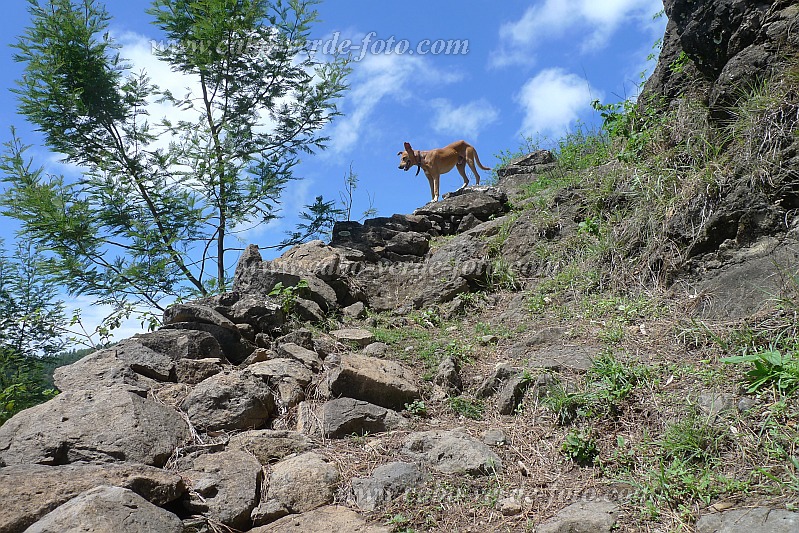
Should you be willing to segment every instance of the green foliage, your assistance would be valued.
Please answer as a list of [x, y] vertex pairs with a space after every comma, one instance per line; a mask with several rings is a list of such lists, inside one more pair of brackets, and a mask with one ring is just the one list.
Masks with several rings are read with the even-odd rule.
[[[118, 310], [132, 307], [162, 311], [163, 302], [224, 291], [229, 286], [230, 252], [236, 245], [235, 232], [275, 219], [281, 194], [291, 180], [300, 155], [325, 148], [324, 127], [339, 114], [335, 103], [346, 88], [347, 62], [343, 58], [324, 63], [303, 52], [316, 19], [315, 0], [293, 0], [289, 2], [206, 0], [155, 0], [149, 12], [169, 44], [155, 46], [157, 56], [175, 71], [193, 78], [197, 84], [182, 96], [160, 89], [143, 73], [134, 73], [117, 52], [119, 47], [108, 30], [111, 18], [97, 0], [35, 0], [30, 3], [31, 23], [16, 45], [16, 58], [26, 68], [18, 88], [20, 112], [43, 132], [47, 146], [84, 171], [77, 181], [47, 175], [25, 158], [26, 146], [13, 133], [0, 162], [6, 189], [0, 201], [3, 214], [20, 220], [24, 237], [52, 255], [48, 274], [74, 294], [86, 294]], [[156, 100], [188, 117], [177, 121], [151, 116]], [[329, 214], [322, 200], [308, 213], [312, 218]], [[310, 231], [319, 228], [316, 219], [308, 221]]]
[[623, 401], [649, 376], [649, 369], [639, 364], [621, 362], [612, 353], [606, 352], [595, 359], [586, 376], [585, 382], [576, 390], [570, 390], [561, 385], [554, 387], [547, 396], [542, 399], [542, 403], [554, 412], [559, 423], [563, 425], [569, 424], [579, 419], [588, 419], [618, 415]]
[[485, 404], [481, 401], [473, 398], [469, 398], [462, 396], [450, 397], [449, 402], [450, 408], [457, 414], [473, 420], [482, 420], [485, 410]]
[[300, 279], [295, 286], [284, 286], [282, 282], [278, 282], [269, 293], [269, 296], [277, 299], [280, 303], [282, 311], [287, 315], [292, 314], [296, 305], [297, 298], [303, 290], [309, 287], [307, 280]]
[[720, 457], [722, 448], [726, 439], [725, 429], [714, 425], [696, 416], [692, 416], [667, 426], [659, 445], [667, 458], [687, 462], [708, 463]]
[[0, 247], [0, 424], [21, 410], [45, 401], [55, 395], [47, 376], [44, 367], [63, 346], [65, 341], [61, 337], [66, 325], [63, 303], [56, 298], [57, 292], [56, 287], [41, 275], [42, 256], [28, 243], [17, 245], [14, 256], [10, 258], [5, 255], [4, 249]]
[[415, 416], [424, 417], [428, 416], [428, 412], [426, 404], [421, 400], [414, 400], [413, 402], [404, 404], [404, 407], [406, 411]]
[[723, 358], [722, 362], [730, 364], [750, 364], [751, 368], [746, 372], [746, 377], [749, 382], [747, 392], [752, 393], [758, 392], [767, 386], [771, 386], [782, 394], [791, 394], [799, 388], [799, 358], [796, 353], [782, 353], [778, 350], [771, 349], [752, 354]]
[[603, 120], [602, 128], [611, 140], [622, 140], [622, 146], [616, 157], [621, 161], [628, 162], [640, 157], [645, 148], [652, 142], [652, 131], [662, 116], [654, 106], [647, 106], [628, 100], [622, 102], [609, 104], [601, 104], [598, 99], [592, 102], [592, 107], [599, 112]]
[[561, 449], [562, 453], [579, 465], [584, 466], [588, 466], [594, 464], [599, 454], [599, 450], [596, 441], [589, 430], [581, 430], [574, 428], [567, 433]]

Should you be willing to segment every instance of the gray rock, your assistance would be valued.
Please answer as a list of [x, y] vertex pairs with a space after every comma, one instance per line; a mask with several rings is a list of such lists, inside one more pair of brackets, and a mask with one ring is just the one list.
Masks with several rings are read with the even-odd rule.
[[135, 335], [131, 338], [146, 347], [170, 358], [175, 361], [183, 359], [221, 359], [223, 355], [221, 347], [218, 342], [210, 333], [201, 331], [160, 329], [156, 331]]
[[280, 357], [293, 359], [299, 361], [312, 371], [317, 372], [319, 371], [322, 365], [322, 360], [316, 352], [293, 343], [283, 343], [278, 345], [277, 352]]
[[46, 515], [27, 529], [25, 533], [61, 533], [67, 531], [77, 531], [89, 533], [104, 533], [122, 531], [133, 533], [147, 533], [156, 531], [160, 533], [183, 533], [183, 524], [177, 516], [152, 504], [134, 492], [121, 487], [101, 486], [88, 490], [73, 498]]
[[506, 363], [501, 363], [496, 365], [492, 374], [485, 378], [479, 386], [475, 393], [476, 398], [486, 398], [492, 396], [502, 389], [503, 384], [513, 377], [521, 374], [521, 370]]
[[525, 394], [533, 382], [530, 377], [524, 373], [518, 373], [511, 377], [503, 383], [496, 397], [498, 412], [503, 415], [512, 415], [522, 402]]
[[125, 359], [124, 350], [116, 349], [106, 349], [90, 354], [74, 363], [57, 368], [54, 373], [54, 384], [61, 392], [84, 390], [96, 390], [102, 387], [121, 388], [135, 393], [144, 396], [156, 386], [158, 382], [139, 373], [132, 369], [129, 361]]
[[286, 407], [293, 407], [305, 399], [307, 389], [313, 380], [314, 374], [301, 362], [295, 359], [283, 358], [278, 358], [254, 364], [248, 367], [249, 371], [267, 382], [277, 393], [279, 403]]
[[424, 256], [428, 251], [430, 247], [430, 236], [426, 234], [410, 231], [398, 233], [388, 240], [385, 245], [384, 250], [398, 255], [413, 256]]
[[162, 467], [175, 449], [190, 438], [189, 428], [177, 412], [163, 405], [118, 388], [108, 388], [95, 391], [84, 390], [64, 392], [47, 402], [18, 413], [0, 427], [0, 462], [10, 465], [23, 463], [64, 464], [76, 462], [103, 463], [126, 461]]
[[460, 219], [470, 213], [484, 222], [494, 215], [502, 214], [505, 209], [506, 196], [497, 189], [470, 187], [454, 193], [445, 194], [440, 202], [432, 202], [414, 211], [414, 215], [435, 216], [445, 218], [455, 218]]
[[488, 429], [483, 435], [483, 441], [486, 445], [493, 446], [501, 446], [507, 443], [507, 437], [504, 431], [500, 429]]
[[223, 369], [222, 362], [218, 359], [213, 358], [209, 359], [182, 359], [176, 362], [175, 368], [176, 382], [181, 383], [195, 385], [211, 377], [220, 373]]
[[413, 375], [405, 368], [396, 362], [354, 354], [343, 354], [339, 366], [330, 369], [321, 384], [322, 392], [332, 397], [345, 396], [365, 401], [390, 409], [399, 410], [403, 409], [406, 403], [410, 403], [421, 397], [419, 390], [413, 383]]
[[577, 502], [560, 511], [556, 516], [535, 528], [537, 533], [569, 533], [580, 531], [595, 533], [610, 533], [615, 526], [619, 511], [619, 507], [611, 502], [595, 501], [597, 502]]
[[524, 346], [518, 346], [510, 349], [510, 356], [516, 360], [528, 360], [528, 366], [532, 368], [539, 368], [557, 371], [569, 370], [576, 372], [585, 372], [592, 367], [593, 361], [599, 354], [601, 348], [589, 346], [550, 346], [534, 350]]
[[338, 398], [327, 402], [318, 408], [307, 403], [300, 406], [298, 417], [298, 430], [310, 434], [320, 433], [327, 438], [340, 438], [352, 434], [363, 435], [369, 433], [378, 433], [388, 431], [406, 425], [407, 421], [395, 411], [360, 400], [349, 398]]
[[153, 504], [162, 506], [179, 498], [187, 490], [180, 475], [144, 465], [126, 464], [89, 465], [82, 464], [53, 466], [33, 464], [23, 464], [0, 468], [0, 510], [0, 532], [21, 531], [57, 507], [87, 490], [103, 485], [115, 486], [132, 490]]
[[428, 464], [434, 469], [444, 473], [478, 475], [491, 475], [502, 472], [502, 463], [500, 459], [488, 446], [461, 430], [446, 431], [440, 430], [434, 430], [410, 435], [403, 445], [403, 452], [412, 457]]
[[240, 364], [256, 349], [253, 343], [243, 338], [237, 327], [232, 329], [214, 324], [197, 322], [174, 322], [163, 327], [162, 329], [182, 331], [194, 331], [210, 333], [217, 341], [221, 347], [225, 358], [234, 364]]
[[291, 248], [280, 257], [272, 261], [272, 265], [288, 272], [298, 271], [303, 273], [309, 272], [323, 280], [330, 281], [338, 278], [342, 254], [336, 249], [326, 245], [320, 240], [315, 240]]
[[447, 395], [452, 396], [457, 396], [462, 391], [463, 385], [460, 373], [460, 365], [456, 359], [452, 357], [447, 357], [442, 360], [437, 369], [437, 372], [433, 380], [434, 384], [442, 388]]
[[793, 533], [799, 530], [799, 513], [789, 511], [782, 509], [773, 509], [762, 507], [755, 508], [734, 510], [716, 514], [710, 514], [700, 517], [696, 524], [696, 533]]
[[321, 533], [390, 533], [393, 529], [379, 525], [370, 525], [359, 515], [346, 507], [336, 506], [328, 506], [294, 516], [287, 516], [268, 525], [251, 530], [250, 533], [284, 533], [289, 532], [304, 533], [308, 532]]
[[366, 308], [363, 302], [355, 302], [355, 303], [342, 309], [343, 315], [352, 318], [364, 318], [366, 315]]
[[234, 435], [230, 441], [229, 446], [234, 449], [242, 449], [255, 456], [262, 465], [266, 465], [277, 462], [290, 455], [302, 453], [313, 449], [318, 446], [310, 437], [298, 432], [282, 430], [253, 430]]
[[288, 510], [277, 500], [268, 500], [261, 503], [251, 512], [251, 521], [254, 527], [264, 525], [279, 519], [289, 514]]
[[249, 529], [251, 513], [258, 503], [259, 490], [263, 467], [253, 455], [241, 450], [233, 450], [211, 454], [202, 454], [192, 460], [191, 468], [181, 471], [181, 475], [189, 480], [191, 491], [184, 501], [184, 507], [188, 512], [202, 514], [214, 521], [239, 530]]
[[261, 296], [257, 296], [245, 293], [230, 308], [230, 318], [237, 324], [246, 324], [252, 326], [257, 332], [268, 333], [278, 330], [285, 322], [285, 316], [282, 308], [280, 304], [272, 299]]
[[702, 413], [709, 418], [714, 419], [723, 413], [735, 409], [735, 398], [731, 395], [719, 392], [702, 392], [697, 399], [697, 405]]
[[338, 341], [343, 343], [352, 344], [359, 347], [365, 347], [374, 342], [374, 336], [370, 331], [362, 329], [347, 328], [331, 331], [330, 335]]
[[373, 357], [382, 357], [386, 355], [389, 351], [389, 347], [387, 344], [380, 342], [373, 342], [364, 348], [362, 352], [363, 355]]
[[267, 384], [260, 378], [248, 370], [237, 370], [219, 374], [207, 379], [195, 387], [184, 400], [181, 406], [194, 426], [203, 431], [245, 429], [259, 429], [266, 425], [275, 410], [274, 398]]
[[336, 486], [339, 481], [339, 472], [334, 466], [327, 462], [319, 454], [308, 452], [295, 457], [284, 460], [274, 465], [269, 476], [267, 499], [277, 501], [291, 513], [302, 513], [332, 503]]
[[309, 350], [314, 350], [314, 338], [312, 333], [310, 330], [303, 328], [293, 330], [285, 335], [284, 335], [274, 340], [274, 346], [279, 346], [283, 344], [290, 343], [297, 345]]
[[201, 323], [214, 325], [239, 333], [235, 323], [212, 308], [201, 305], [189, 303], [179, 303], [169, 307], [164, 311], [163, 324], [166, 325], [177, 323]]
[[376, 468], [370, 477], [364, 478], [352, 478], [352, 485], [357, 505], [362, 509], [369, 512], [373, 511], [381, 505], [396, 498], [421, 481], [423, 475], [417, 465], [401, 462], [393, 462]]

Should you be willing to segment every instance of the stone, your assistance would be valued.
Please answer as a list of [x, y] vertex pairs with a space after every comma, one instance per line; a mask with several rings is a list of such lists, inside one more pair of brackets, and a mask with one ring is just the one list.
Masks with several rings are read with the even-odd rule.
[[196, 331], [210, 333], [217, 341], [221, 347], [225, 358], [233, 364], [239, 364], [246, 360], [249, 355], [255, 350], [254, 344], [242, 337], [238, 329], [234, 326], [232, 329], [209, 323], [195, 322], [176, 322], [164, 326], [163, 329], [182, 331]]
[[254, 527], [261, 526], [267, 524], [283, 517], [289, 514], [288, 510], [279, 502], [276, 500], [270, 500], [261, 503], [251, 512], [251, 521]]
[[494, 371], [482, 381], [475, 392], [475, 396], [480, 399], [492, 396], [502, 389], [503, 384], [514, 376], [521, 374], [521, 370], [516, 368], [509, 364], [505, 363], [500, 363], [495, 366]]
[[367, 346], [363, 349], [362, 354], [366, 356], [375, 357], [379, 358], [384, 356], [389, 352], [389, 347], [387, 344], [380, 342], [373, 342]]
[[53, 377], [56, 388], [63, 392], [85, 390], [95, 390], [103, 387], [120, 388], [144, 396], [159, 383], [155, 380], [147, 377], [133, 370], [129, 361], [125, 359], [124, 350], [114, 349], [105, 349], [90, 354], [73, 363], [55, 369]]
[[342, 314], [348, 317], [357, 319], [360, 318], [364, 318], [366, 315], [366, 308], [363, 302], [355, 302], [355, 303], [342, 309]]
[[339, 366], [329, 369], [321, 384], [322, 392], [329, 397], [347, 396], [398, 411], [404, 408], [405, 404], [421, 398], [420, 390], [413, 384], [413, 375], [405, 368], [396, 362], [355, 354], [342, 354]]
[[566, 370], [583, 373], [591, 368], [594, 359], [598, 357], [601, 348], [592, 346], [549, 346], [534, 350], [524, 345], [511, 348], [509, 356], [517, 360], [527, 360], [528, 367], [560, 371]]
[[202, 514], [214, 521], [239, 530], [248, 530], [251, 523], [251, 513], [258, 503], [259, 491], [262, 474], [261, 464], [254, 456], [242, 450], [231, 450], [218, 453], [202, 454], [192, 459], [190, 468], [181, 471], [181, 476], [189, 481], [190, 492], [183, 502], [184, 509], [189, 513]]
[[399, 497], [422, 480], [422, 473], [418, 466], [409, 463], [399, 462], [393, 462], [381, 466], [375, 469], [371, 476], [366, 478], [353, 478], [351, 482], [357, 505], [365, 511], [372, 512], [384, 503]]
[[619, 506], [612, 502], [593, 501], [589, 502], [577, 502], [560, 511], [556, 516], [536, 527], [536, 533], [571, 533], [577, 531], [583, 531], [595, 533], [610, 533], [615, 526], [619, 511]]
[[512, 415], [522, 402], [525, 394], [533, 382], [530, 375], [521, 372], [511, 377], [503, 383], [499, 391], [496, 396], [497, 410], [501, 415]]
[[255, 456], [262, 465], [275, 463], [291, 455], [299, 454], [314, 449], [317, 445], [313, 439], [299, 432], [283, 430], [252, 430], [235, 435], [230, 439], [229, 446], [234, 449], [242, 449]]
[[181, 406], [194, 426], [203, 431], [246, 429], [258, 429], [265, 426], [275, 411], [275, 404], [273, 395], [267, 384], [259, 377], [248, 370], [236, 370], [218, 374], [207, 379], [195, 387], [184, 400]]
[[493, 446], [504, 446], [507, 442], [507, 437], [504, 431], [500, 429], [488, 429], [483, 435], [483, 441], [486, 445]]
[[701, 392], [697, 399], [697, 406], [703, 414], [710, 419], [714, 419], [725, 412], [731, 411], [735, 409], [735, 397], [729, 394], [718, 392]]
[[312, 333], [309, 329], [301, 328], [300, 329], [296, 329], [274, 340], [274, 345], [279, 347], [280, 345], [290, 343], [297, 345], [309, 350], [314, 350], [314, 338]]
[[314, 301], [324, 312], [328, 312], [338, 307], [338, 297], [334, 289], [311, 272], [292, 267], [289, 273], [285, 268], [285, 264], [262, 261], [251, 263], [247, 267], [242, 267], [241, 263], [237, 267], [233, 283], [233, 291], [255, 297], [267, 299], [271, 298], [270, 294], [279, 283], [285, 288], [297, 286], [302, 279], [309, 285], [296, 291], [298, 297]]
[[312, 371], [317, 372], [321, 369], [322, 364], [322, 360], [316, 352], [293, 343], [282, 343], [278, 345], [277, 352], [280, 357], [293, 359], [299, 361]]
[[272, 265], [288, 272], [296, 271], [303, 272], [309, 272], [323, 280], [330, 281], [339, 278], [339, 269], [342, 257], [339, 251], [327, 245], [321, 240], [314, 240], [296, 246], [287, 251], [280, 257], [272, 261]]
[[733, 510], [715, 514], [702, 515], [696, 523], [696, 533], [791, 533], [799, 531], [799, 513], [780, 509], [774, 509], [763, 507]]
[[131, 339], [156, 352], [169, 357], [174, 361], [179, 361], [183, 359], [221, 359], [223, 355], [221, 347], [216, 339], [208, 332], [186, 330], [182, 331], [165, 329], [134, 335]]
[[230, 319], [238, 325], [245, 324], [252, 326], [257, 333], [270, 333], [279, 330], [280, 327], [284, 325], [286, 318], [281, 305], [277, 302], [267, 297], [248, 294], [244, 293], [230, 308]]
[[516, 496], [512, 496], [499, 500], [497, 503], [497, 508], [503, 516], [515, 516], [521, 514], [522, 510], [522, 506], [520, 502]]
[[457, 396], [462, 391], [463, 385], [460, 373], [460, 364], [454, 357], [446, 357], [440, 363], [437, 369], [437, 372], [433, 380], [434, 384], [442, 388], [446, 395], [451, 396]]
[[327, 506], [298, 515], [287, 516], [268, 525], [251, 530], [250, 533], [284, 533], [289, 532], [304, 533], [308, 532], [321, 533], [390, 533], [392, 529], [385, 526], [368, 524], [361, 516], [346, 507], [338, 506]]
[[499, 457], [485, 444], [472, 437], [462, 430], [434, 430], [411, 434], [405, 442], [402, 449], [404, 453], [416, 459], [424, 462], [437, 471], [450, 474], [467, 474], [475, 476], [490, 475], [502, 472], [502, 463]]
[[107, 388], [94, 391], [82, 390], [65, 392], [44, 403], [20, 412], [0, 427], [0, 464], [10, 465], [28, 463], [57, 465], [77, 462], [102, 463], [127, 461], [162, 467], [177, 447], [182, 445], [191, 438], [188, 426], [176, 411], [159, 403], [118, 388]]
[[126, 488], [133, 491], [155, 505], [162, 506], [178, 499], [187, 490], [180, 475], [149, 466], [132, 464], [115, 464], [97, 465], [81, 464], [54, 466], [31, 464], [19, 464], [0, 469], [0, 507], [4, 510], [0, 515], [0, 532], [22, 531], [49, 512], [87, 490], [104, 485]]
[[277, 398], [280, 404], [289, 408], [295, 406], [305, 399], [307, 389], [313, 380], [314, 374], [301, 362], [295, 359], [283, 358], [277, 358], [251, 365], [248, 370], [252, 373], [268, 383], [277, 393]]
[[176, 362], [175, 367], [176, 382], [192, 385], [197, 384], [219, 373], [224, 369], [219, 359], [211, 358], [213, 359], [182, 359]]
[[353, 329], [349, 328], [347, 329], [342, 329], [331, 331], [330, 335], [338, 341], [343, 343], [350, 344], [363, 348], [374, 342], [374, 336], [370, 331], [362, 329]]
[[163, 324], [168, 325], [176, 323], [202, 323], [215, 325], [238, 333], [235, 323], [210, 307], [189, 303], [180, 303], [171, 305], [164, 311]]
[[283, 460], [272, 467], [269, 477], [267, 496], [267, 500], [276, 500], [292, 514], [301, 513], [329, 504], [333, 502], [335, 488], [339, 480], [339, 472], [333, 465], [327, 462], [319, 454], [308, 452], [297, 456]]
[[122, 531], [133, 533], [155, 531], [162, 533], [183, 533], [183, 523], [177, 516], [149, 502], [134, 492], [125, 488], [110, 486], [99, 486], [82, 493], [68, 501], [46, 515], [27, 529], [25, 533], [62, 533], [66, 531], [77, 531], [91, 533], [98, 533]]
[[318, 407], [306, 403], [300, 406], [298, 417], [298, 430], [310, 434], [320, 433], [327, 438], [339, 438], [354, 434], [361, 435], [385, 432], [408, 424], [407, 420], [396, 412], [364, 401], [345, 397], [328, 401]]
[[491, 216], [504, 213], [507, 197], [496, 189], [469, 187], [454, 193], [448, 193], [438, 202], [432, 202], [414, 211], [414, 215], [434, 216], [445, 218], [455, 218], [460, 219], [470, 213], [481, 221], [487, 221]]

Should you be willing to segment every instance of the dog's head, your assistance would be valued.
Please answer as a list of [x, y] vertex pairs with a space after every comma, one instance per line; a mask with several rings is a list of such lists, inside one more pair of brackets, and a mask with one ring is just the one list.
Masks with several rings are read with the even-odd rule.
[[[418, 166], [421, 168], [420, 162], [417, 157], [416, 153], [408, 142], [405, 142], [404, 145], [405, 150], [397, 153], [398, 156], [400, 156], [400, 163], [398, 168], [402, 170], [406, 171], [410, 170], [413, 166]], [[418, 170], [417, 173], [418, 176]]]

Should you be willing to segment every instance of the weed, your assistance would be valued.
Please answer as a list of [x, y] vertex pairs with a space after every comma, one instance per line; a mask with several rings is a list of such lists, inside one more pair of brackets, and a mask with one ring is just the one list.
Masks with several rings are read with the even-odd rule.
[[485, 409], [485, 404], [480, 400], [459, 396], [449, 398], [449, 403], [452, 410], [457, 414], [473, 420], [482, 420]]
[[721, 360], [725, 363], [732, 364], [751, 363], [751, 368], [746, 374], [749, 385], [747, 392], [754, 393], [768, 386], [772, 386], [781, 393], [790, 394], [799, 388], [799, 360], [793, 352], [784, 354], [777, 350], [765, 350], [753, 354], [729, 357]]
[[572, 429], [567, 434], [561, 449], [562, 453], [579, 465], [584, 466], [588, 466], [595, 463], [599, 454], [599, 450], [596, 441], [589, 430], [584, 430]]
[[279, 300], [281, 307], [285, 315], [290, 315], [294, 310], [299, 293], [304, 289], [309, 287], [307, 280], [300, 279], [295, 286], [284, 286], [282, 282], [278, 282], [269, 293], [270, 296]]
[[683, 462], [710, 463], [720, 457], [722, 449], [728, 437], [724, 429], [708, 423], [699, 417], [693, 416], [671, 424], [665, 429], [662, 439], [658, 444], [666, 458]]
[[404, 404], [404, 407], [407, 412], [413, 415], [421, 417], [427, 417], [428, 413], [426, 405], [423, 400], [414, 400], [413, 402]]

